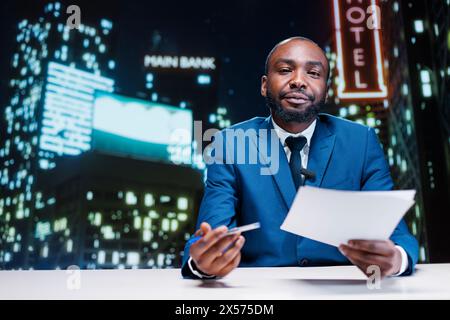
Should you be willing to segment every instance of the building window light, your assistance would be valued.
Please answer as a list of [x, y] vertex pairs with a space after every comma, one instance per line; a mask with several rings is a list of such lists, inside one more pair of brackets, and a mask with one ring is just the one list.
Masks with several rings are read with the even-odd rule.
[[129, 265], [138, 265], [140, 261], [140, 257], [138, 252], [128, 252], [127, 255], [127, 262], [125, 262]]
[[377, 126], [376, 125], [376, 122], [374, 118], [367, 118], [366, 121], [368, 126], [373, 127]]
[[393, 4], [393, 8], [394, 12], [398, 12], [399, 10], [399, 5], [397, 1], [396, 0]]
[[339, 113], [341, 117], [346, 117], [348, 113], [347, 110], [347, 108], [340, 108]]
[[179, 210], [187, 210], [188, 206], [188, 199], [184, 197], [179, 197], [177, 202], [177, 206]]
[[410, 124], [407, 124], [406, 129], [408, 135], [409, 137], [412, 133], [412, 128]]
[[420, 73], [420, 77], [422, 84], [422, 93], [424, 97], [430, 97], [432, 96], [431, 79], [429, 71], [425, 70], [421, 70]]
[[149, 207], [153, 206], [155, 202], [154, 198], [152, 194], [145, 194], [144, 199], [145, 206]]
[[73, 241], [70, 239], [69, 239], [66, 244], [66, 251], [68, 252], [72, 252], [73, 248]]
[[110, 21], [106, 19], [102, 19], [101, 22], [101, 27], [107, 29], [112, 29], [113, 25], [114, 24]]
[[406, 109], [405, 114], [405, 118], [407, 121], [411, 121], [411, 111], [408, 109]]
[[198, 75], [197, 79], [197, 83], [200, 85], [209, 85], [211, 82], [211, 77], [209, 75], [205, 75], [202, 74]]
[[415, 20], [414, 23], [414, 28], [417, 34], [418, 33], [423, 33], [424, 31], [424, 25], [422, 20]]
[[137, 198], [133, 192], [126, 192], [125, 198], [126, 204], [131, 205], [135, 205], [137, 202]]
[[112, 255], [112, 263], [117, 265], [118, 263], [119, 265], [119, 252], [115, 251], [114, 251]]
[[[397, 142], [396, 136], [394, 134], [391, 138], [391, 142], [393, 146], [396, 146]], [[392, 149], [388, 149], [391, 151], [392, 153]]]
[[350, 115], [353, 115], [357, 114], [358, 110], [359, 109], [357, 105], [350, 105], [349, 108], [348, 112], [349, 110]]
[[399, 56], [399, 51], [397, 46], [395, 46], [393, 50], [394, 56], [397, 57]]
[[163, 194], [160, 198], [160, 202], [163, 203], [169, 203], [171, 200], [170, 196], [164, 195]]
[[98, 253], [98, 255], [97, 260], [98, 264], [104, 264], [105, 262], [106, 254], [104, 250], [100, 250]]
[[408, 86], [407, 84], [403, 84], [402, 87], [402, 91], [403, 95], [406, 95], [404, 96], [408, 95], [409, 91]]
[[430, 97], [432, 96], [432, 92], [431, 85], [429, 84], [423, 84], [422, 87], [422, 93], [424, 97]]
[[44, 258], [47, 258], [48, 256], [48, 254], [49, 250], [47, 245], [45, 245], [42, 250], [41, 252], [41, 256]]
[[109, 240], [114, 239], [115, 237], [112, 227], [113, 226], [102, 226], [101, 228], [101, 232], [103, 235], [104, 239]]
[[428, 71], [426, 70], [421, 70], [420, 72], [420, 76], [422, 83], [430, 83], [430, 75]]
[[437, 36], [439, 36], [439, 29], [437, 24], [434, 24], [434, 29], [436, 37]]

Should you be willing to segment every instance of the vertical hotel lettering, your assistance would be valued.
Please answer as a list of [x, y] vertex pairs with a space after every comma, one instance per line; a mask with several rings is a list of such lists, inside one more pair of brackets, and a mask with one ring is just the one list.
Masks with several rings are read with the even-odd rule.
[[353, 100], [358, 99], [368, 99], [375, 100], [387, 97], [387, 90], [383, 68], [381, 47], [381, 16], [377, 0], [333, 0], [334, 22], [336, 42], [337, 60], [337, 65], [339, 81], [337, 85], [337, 95], [341, 100], [349, 99]]

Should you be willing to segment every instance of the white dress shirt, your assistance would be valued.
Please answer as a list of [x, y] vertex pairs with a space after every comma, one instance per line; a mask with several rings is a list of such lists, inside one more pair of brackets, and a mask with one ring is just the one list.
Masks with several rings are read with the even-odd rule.
[[315, 120], [303, 131], [299, 133], [294, 134], [287, 131], [277, 125], [275, 121], [271, 118], [274, 128], [280, 140], [286, 154], [288, 162], [290, 161], [291, 151], [285, 142], [287, 138], [291, 136], [294, 137], [304, 136], [307, 141], [300, 153], [302, 161], [302, 167], [306, 169], [307, 168], [308, 158], [311, 140], [313, 134], [316, 126], [317, 120]]
[[[307, 168], [310, 146], [312, 137], [318, 120], [314, 120], [306, 129], [299, 133], [294, 134], [287, 131], [277, 125], [275, 121], [271, 118], [272, 123], [275, 130], [280, 140], [285, 152], [288, 162], [290, 159], [291, 151], [285, 142], [287, 138], [291, 136], [295, 137], [304, 136], [307, 141], [304, 147], [300, 152], [302, 163], [302, 167], [306, 169]], [[392, 276], [397, 276], [402, 274], [408, 267], [408, 260], [407, 255], [404, 249], [400, 246], [396, 246], [400, 252], [402, 257], [402, 261], [400, 271], [396, 274]], [[201, 278], [211, 277], [209, 276], [203, 276], [192, 267], [192, 258], [190, 257], [188, 261], [188, 265], [191, 271], [197, 276]]]

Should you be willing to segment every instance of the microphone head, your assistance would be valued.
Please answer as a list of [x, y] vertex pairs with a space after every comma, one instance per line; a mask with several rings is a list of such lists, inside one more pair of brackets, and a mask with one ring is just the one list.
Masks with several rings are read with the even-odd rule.
[[305, 179], [313, 179], [311, 180], [315, 179], [316, 175], [314, 172], [303, 168], [301, 168], [301, 175], [302, 173], [305, 177]]

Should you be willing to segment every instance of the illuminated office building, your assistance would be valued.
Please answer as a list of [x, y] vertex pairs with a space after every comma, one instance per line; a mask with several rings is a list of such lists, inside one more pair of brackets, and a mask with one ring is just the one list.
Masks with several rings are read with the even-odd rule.
[[218, 79], [219, 67], [217, 59], [214, 57], [160, 55], [154, 53], [145, 55], [144, 60], [145, 84], [145, 89], [151, 101], [156, 101], [193, 110], [194, 116], [194, 120], [202, 121], [206, 124], [209, 123], [209, 115], [215, 112], [218, 106]]
[[[194, 159], [199, 169], [203, 162], [192, 156], [193, 119], [190, 102], [194, 100], [168, 100], [163, 97], [143, 100], [113, 94], [115, 81], [112, 76], [116, 66], [112, 53], [112, 22], [104, 19], [95, 27], [81, 24], [78, 29], [67, 29], [65, 10], [58, 2], [45, 5], [45, 13], [34, 20], [24, 20], [19, 25], [17, 52], [13, 54], [10, 88], [11, 99], [5, 110], [6, 134], [0, 153], [2, 164], [1, 172], [0, 225], [1, 237], [0, 268], [65, 268], [71, 264], [92, 268], [143, 267], [170, 267], [179, 265], [187, 233], [193, 231], [193, 212], [197, 212], [201, 182], [198, 172], [189, 167]], [[179, 61], [184, 67], [203, 68], [195, 78], [195, 85], [202, 89], [210, 85], [212, 80], [204, 69], [215, 67], [213, 60], [200, 60]], [[206, 94], [196, 93], [210, 102], [211, 92], [205, 89]], [[221, 124], [225, 121], [225, 113], [220, 109], [218, 119]], [[176, 101], [177, 107], [166, 104]]]
[[113, 83], [110, 76], [115, 67], [115, 61], [111, 57], [111, 41], [112, 23], [105, 19], [91, 25], [81, 24], [75, 29], [71, 29], [66, 25], [67, 15], [63, 6], [59, 2], [46, 4], [43, 14], [36, 13], [36, 17], [22, 20], [18, 25], [17, 36], [17, 44], [11, 60], [11, 73], [8, 92], [10, 98], [2, 117], [5, 127], [5, 132], [0, 150], [0, 242], [0, 268], [27, 268], [33, 265], [29, 258], [34, 252], [33, 237], [36, 227], [45, 229], [46, 226], [39, 225], [33, 214], [37, 206], [53, 204], [54, 199], [42, 195], [38, 189], [39, 169], [53, 169], [55, 155], [75, 154], [88, 146], [84, 133], [86, 117], [88, 113], [86, 109], [93, 100], [93, 89], [112, 90]]
[[[192, 111], [162, 104], [101, 91], [97, 91], [91, 104], [90, 125], [85, 128], [88, 132], [82, 137], [90, 141], [80, 149], [76, 149], [66, 141], [77, 156], [54, 158], [54, 169], [42, 171], [40, 175], [40, 189], [36, 196], [36, 206], [33, 217], [37, 222], [34, 229], [35, 247], [31, 259], [35, 268], [66, 268], [74, 263], [82, 268], [161, 268], [179, 266], [186, 239], [194, 228], [195, 220], [192, 212], [196, 212], [202, 186], [201, 173], [191, 168]], [[43, 194], [50, 200], [42, 201]]]
[[196, 212], [203, 186], [200, 173], [192, 168], [106, 154], [90, 151], [83, 154], [76, 158], [70, 157], [58, 159], [56, 169], [51, 172], [47, 170], [43, 178], [48, 189], [43, 191], [49, 193], [56, 203], [47, 210], [36, 210], [35, 215], [40, 218], [35, 234], [36, 242], [33, 259], [37, 268], [66, 268], [71, 265], [76, 265], [82, 268], [160, 268], [180, 266], [184, 244], [196, 224], [191, 212]]
[[382, 4], [383, 17], [382, 24], [385, 46], [384, 51], [389, 62], [389, 161], [398, 187], [402, 189], [413, 188], [417, 190], [416, 205], [411, 215], [410, 226], [412, 231], [420, 241], [420, 257], [421, 261], [444, 262], [450, 260], [450, 250], [448, 244], [450, 240], [448, 229], [450, 225], [450, 165], [449, 146], [450, 142], [449, 127], [450, 122], [449, 89], [449, 77], [450, 73], [449, 62], [449, 11], [450, 1], [390, 1]]
[[91, 140], [93, 116], [93, 105], [95, 98], [96, 90], [109, 92], [113, 91], [114, 80], [57, 63], [53, 62], [49, 62], [45, 87], [42, 120], [41, 134], [39, 140], [39, 167], [42, 169], [51, 169], [55, 166], [54, 159], [59, 156], [75, 156], [91, 149]]
[[[187, 108], [192, 110], [194, 121], [201, 121], [203, 132], [211, 128], [222, 129], [228, 127], [232, 124], [227, 107], [218, 105], [219, 71], [220, 65], [217, 58], [209, 56], [196, 56], [160, 54], [160, 52], [152, 52], [144, 56], [145, 88], [144, 90], [151, 101], [156, 101], [177, 106], [183, 109]], [[193, 167], [203, 170], [205, 167], [202, 157], [202, 152], [209, 142], [193, 140]]]

